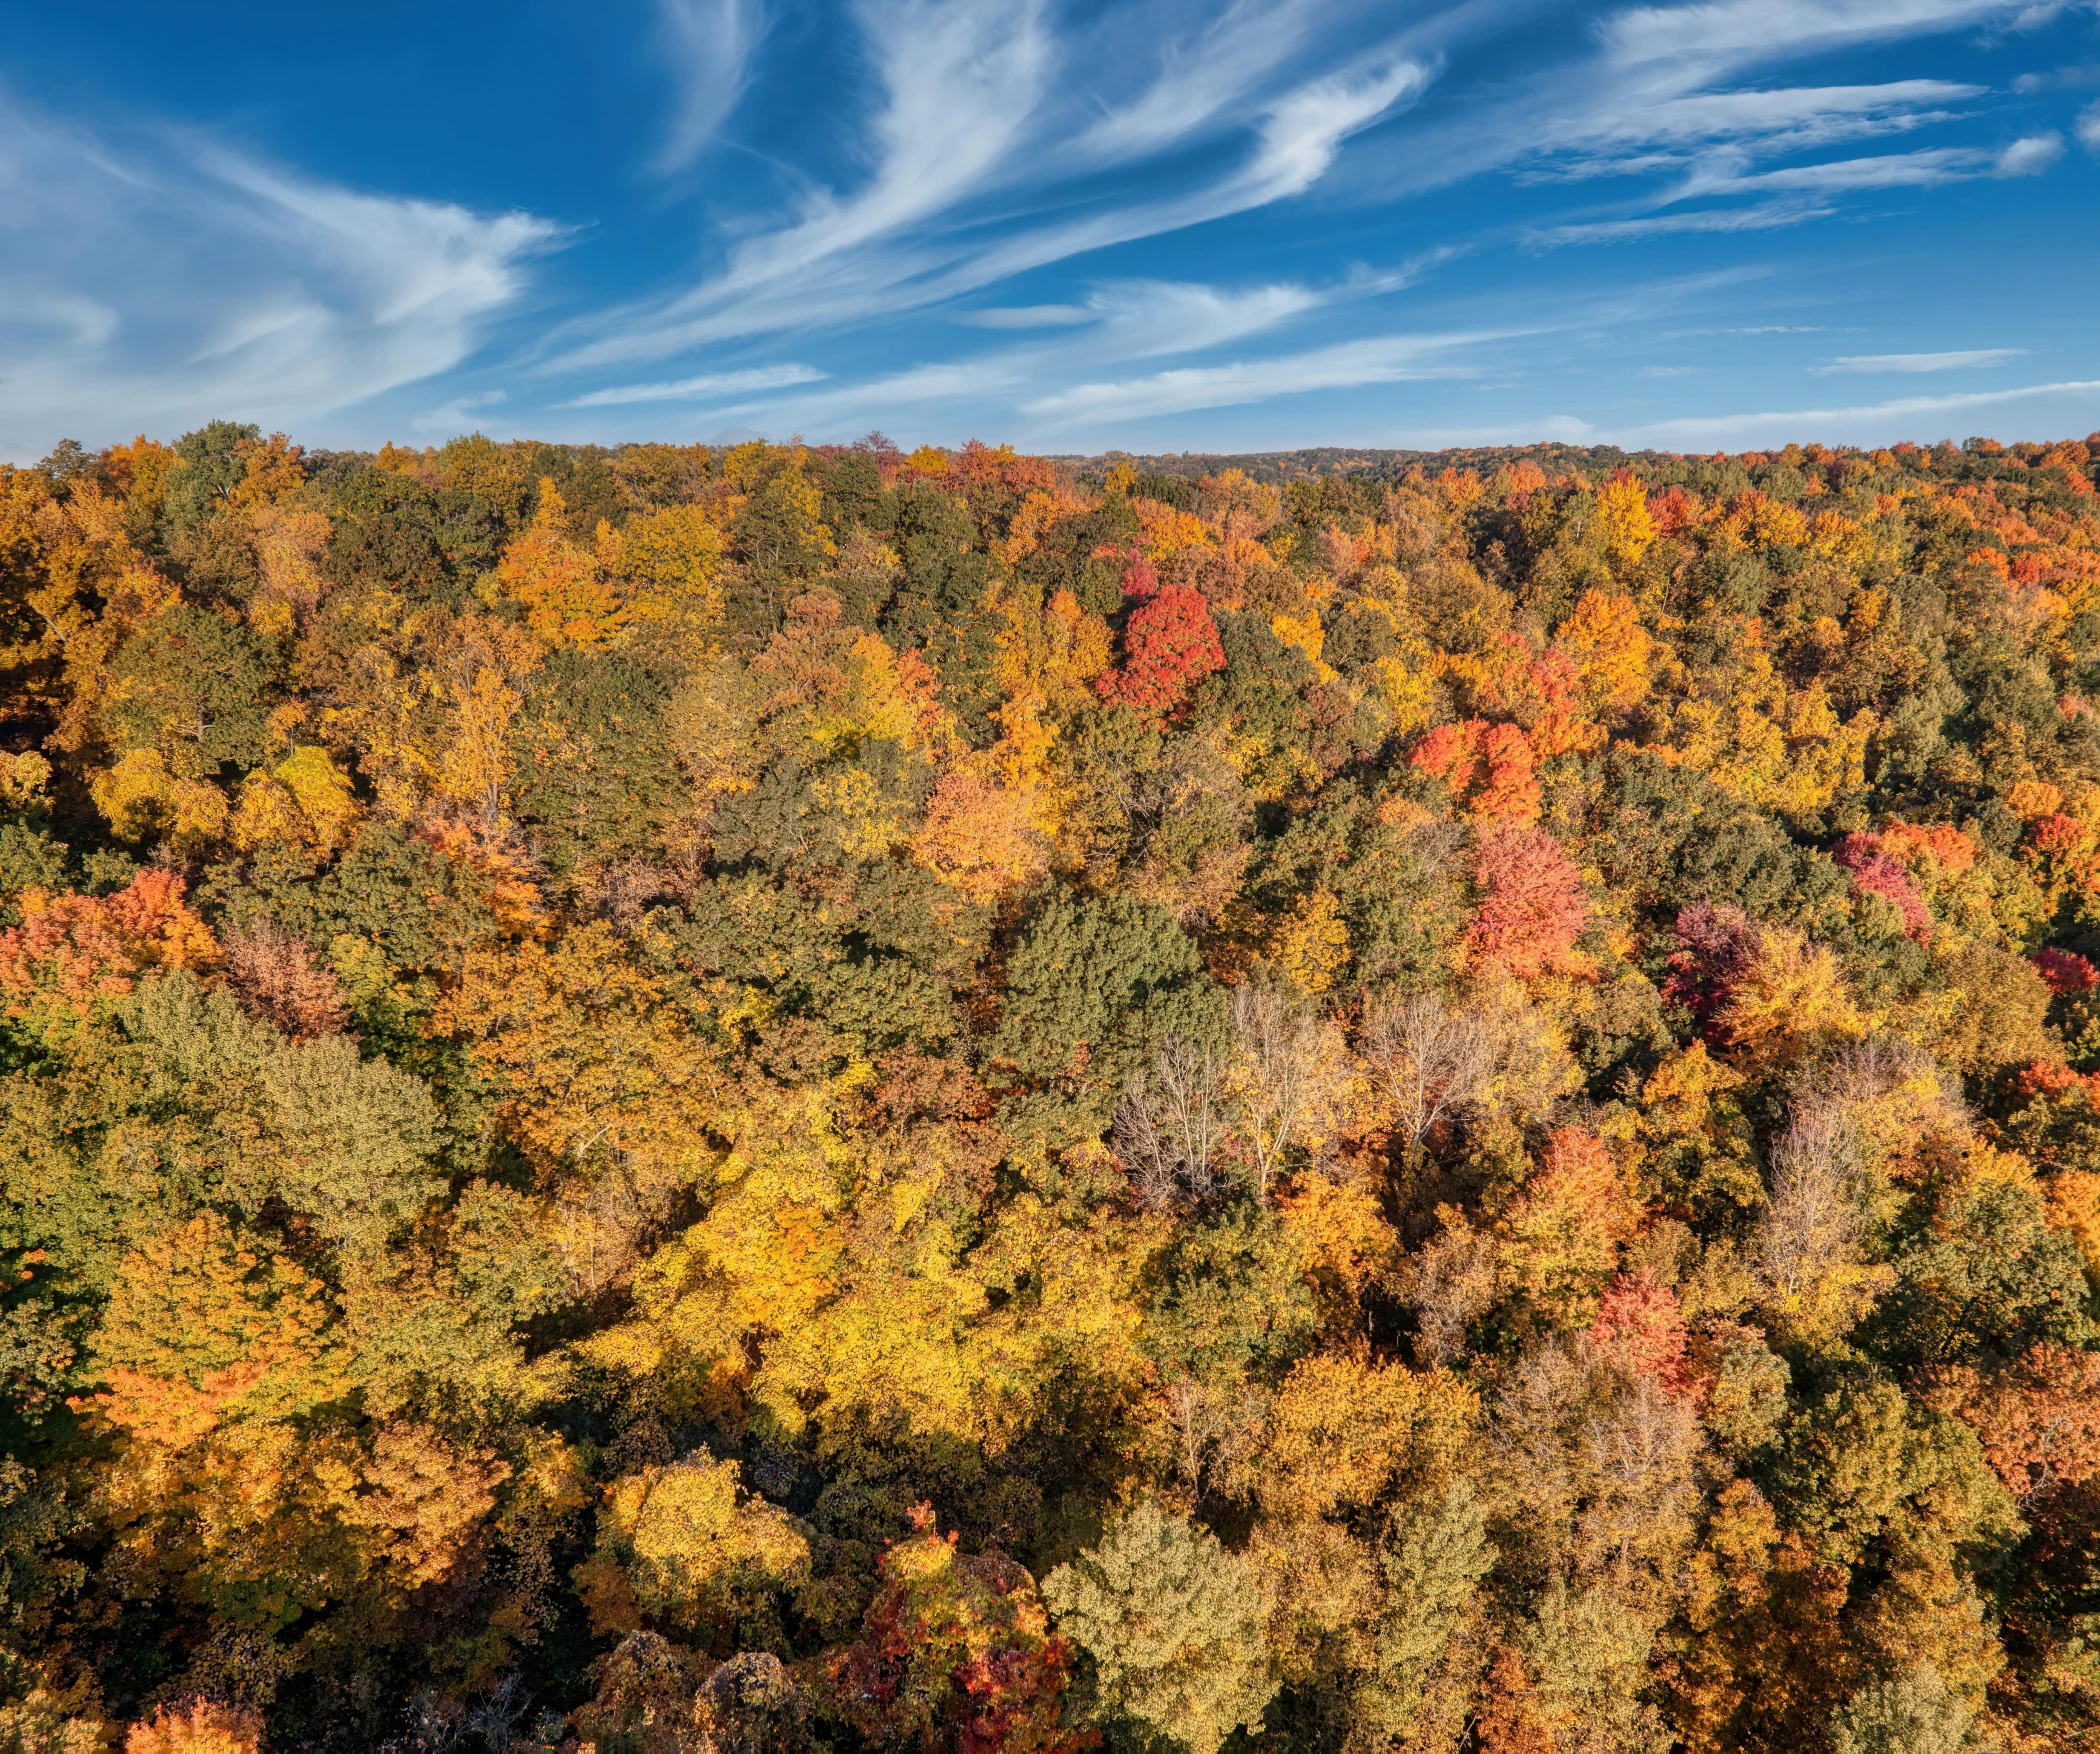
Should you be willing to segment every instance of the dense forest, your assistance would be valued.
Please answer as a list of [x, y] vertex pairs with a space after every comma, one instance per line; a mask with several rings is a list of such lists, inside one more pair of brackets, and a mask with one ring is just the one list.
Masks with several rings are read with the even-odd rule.
[[1935, 1754], [2100, 1746], [2100, 441], [1579, 461], [1562, 452], [1417, 459], [1271, 480], [985, 448], [495, 444], [327, 453], [229, 423], [0, 471], [0, 1744], [5, 1753], [1002, 1751]]

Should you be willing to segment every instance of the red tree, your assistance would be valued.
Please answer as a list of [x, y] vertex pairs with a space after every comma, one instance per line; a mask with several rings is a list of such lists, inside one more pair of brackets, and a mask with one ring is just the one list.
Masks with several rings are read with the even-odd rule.
[[1522, 979], [1567, 969], [1575, 943], [1587, 924], [1588, 912], [1579, 877], [1555, 838], [1544, 830], [1501, 819], [1483, 827], [1476, 848], [1476, 875], [1484, 896], [1467, 938], [1478, 958], [1500, 964]]
[[1184, 585], [1161, 585], [1149, 563], [1135, 562], [1123, 581], [1126, 595], [1140, 600], [1126, 620], [1123, 637], [1125, 659], [1121, 670], [1104, 673], [1095, 684], [1104, 697], [1146, 714], [1163, 715], [1173, 710], [1192, 686], [1224, 667], [1225, 659], [1217, 628], [1202, 593]]
[[1833, 853], [1834, 862], [1850, 874], [1855, 888], [1861, 893], [1877, 896], [1893, 905], [1901, 915], [1906, 935], [1921, 942], [1929, 940], [1932, 922], [1929, 909], [1913, 877], [1897, 860], [1881, 849], [1877, 836], [1852, 832], [1843, 839]]

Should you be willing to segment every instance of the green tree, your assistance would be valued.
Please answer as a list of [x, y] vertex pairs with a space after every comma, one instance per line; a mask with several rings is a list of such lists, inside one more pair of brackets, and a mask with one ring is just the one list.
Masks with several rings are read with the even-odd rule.
[[1235, 1729], [1260, 1727], [1262, 1712], [1280, 1686], [1263, 1637], [1273, 1598], [1270, 1586], [1255, 1560], [1228, 1552], [1210, 1532], [1146, 1499], [1116, 1519], [1096, 1548], [1048, 1575], [1042, 1589], [1060, 1630], [1092, 1657], [1096, 1708], [1106, 1719], [1126, 1719], [1197, 1754], [1211, 1754]]

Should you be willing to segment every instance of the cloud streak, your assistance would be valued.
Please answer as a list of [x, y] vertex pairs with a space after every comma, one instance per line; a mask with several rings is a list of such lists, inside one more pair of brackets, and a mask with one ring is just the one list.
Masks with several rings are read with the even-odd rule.
[[575, 408], [621, 406], [655, 402], [725, 402], [742, 395], [822, 381], [826, 374], [806, 365], [786, 364], [705, 374], [679, 380], [608, 387], [573, 398], [565, 406]]
[[1842, 356], [1810, 369], [1817, 376], [1847, 373], [1898, 373], [1911, 374], [1994, 367], [2028, 355], [2031, 350], [2014, 348]]
[[659, 39], [678, 83], [678, 98], [653, 168], [666, 174], [685, 169], [697, 158], [738, 105], [749, 86], [752, 57], [764, 33], [765, 19], [760, 0], [659, 0]]

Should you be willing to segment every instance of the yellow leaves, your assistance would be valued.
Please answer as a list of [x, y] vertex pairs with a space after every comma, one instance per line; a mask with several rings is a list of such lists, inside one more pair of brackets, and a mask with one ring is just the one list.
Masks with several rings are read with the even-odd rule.
[[1313, 666], [1316, 675], [1322, 683], [1334, 681], [1338, 673], [1323, 662], [1321, 655], [1324, 645], [1324, 632], [1316, 609], [1309, 607], [1303, 615], [1278, 614], [1271, 618], [1271, 628], [1277, 638], [1285, 645], [1301, 652]]
[[13, 755], [0, 750], [0, 805], [17, 810], [27, 809], [43, 802], [45, 790], [53, 774], [53, 767], [42, 755], [27, 751]]
[[389, 1425], [378, 1430], [371, 1457], [362, 1470], [363, 1488], [338, 1510], [346, 1525], [376, 1534], [375, 1556], [410, 1588], [441, 1581], [450, 1574], [495, 1504], [494, 1488], [510, 1476], [510, 1467], [486, 1451], [461, 1449], [427, 1426]]
[[345, 843], [360, 814], [347, 776], [339, 769], [326, 751], [318, 746], [301, 745], [274, 770], [274, 777], [289, 790], [323, 855], [330, 854]]
[[706, 650], [718, 644], [724, 609], [721, 575], [727, 550], [723, 534], [709, 509], [690, 505], [671, 505], [636, 516], [616, 535], [601, 525], [599, 562], [630, 599], [629, 612], [636, 624], [675, 622], [690, 630]]
[[856, 637], [847, 655], [847, 685], [831, 712], [817, 719], [811, 738], [819, 753], [828, 754], [847, 741], [890, 740], [909, 750], [921, 745], [927, 731], [923, 700], [913, 696], [895, 652], [880, 636], [867, 632]]
[[1638, 702], [1647, 690], [1651, 643], [1633, 599], [1592, 589], [1584, 592], [1570, 617], [1560, 626], [1555, 639], [1574, 661], [1582, 692], [1592, 710], [1620, 711]]
[[280, 505], [261, 505], [250, 515], [250, 537], [261, 575], [261, 588], [249, 604], [248, 621], [260, 632], [280, 638], [292, 632], [298, 613], [310, 609], [318, 599], [322, 588], [316, 565], [328, 542], [331, 526], [326, 513]]
[[1852, 520], [1834, 511], [1816, 513], [1809, 523], [1807, 533], [1809, 551], [1817, 557], [1835, 563], [1849, 576], [1857, 578], [1873, 561], [1879, 546], [1872, 535]]
[[1754, 1061], [1770, 1063], [1791, 1059], [1820, 1038], [1858, 1039], [1867, 1027], [1847, 992], [1834, 953], [1783, 927], [1765, 926], [1758, 933], [1756, 948], [1744, 973], [1731, 983], [1729, 993], [1714, 1019], [1720, 1037]]
[[1656, 534], [1647, 508], [1646, 493], [1639, 482], [1623, 472], [1606, 481], [1596, 492], [1596, 513], [1607, 556], [1616, 569], [1638, 563], [1653, 544]]
[[1391, 720], [1391, 734], [1398, 738], [1410, 738], [1427, 727], [1433, 714], [1435, 699], [1434, 675], [1427, 662], [1427, 652], [1424, 646], [1419, 660], [1412, 662], [1400, 656], [1387, 656], [1376, 660], [1376, 671], [1380, 693]]
[[1800, 511], [1785, 502], [1772, 499], [1760, 490], [1750, 489], [1738, 496], [1723, 519], [1712, 530], [1717, 547], [1745, 547], [1761, 551], [1776, 547], [1800, 547], [1808, 540], [1809, 522]]
[[630, 609], [604, 573], [603, 561], [612, 557], [614, 546], [609, 529], [601, 527], [600, 554], [584, 549], [566, 533], [567, 506], [551, 480], [542, 479], [533, 522], [505, 550], [494, 573], [497, 592], [520, 605], [527, 628], [547, 647], [594, 648], [607, 642], [629, 619]]
[[1113, 637], [1104, 618], [1085, 612], [1070, 590], [1055, 591], [1039, 616], [1011, 602], [998, 637], [999, 655], [996, 673], [1002, 692], [1011, 700], [1026, 692], [1039, 693], [1048, 705], [1069, 707], [1091, 699], [1091, 684], [1110, 664]]
[[1305, 1173], [1294, 1178], [1288, 1191], [1278, 1197], [1278, 1207], [1286, 1229], [1302, 1243], [1308, 1274], [1331, 1321], [1353, 1320], [1366, 1293], [1388, 1282], [1402, 1254], [1398, 1232], [1384, 1217], [1376, 1193], [1360, 1183], [1338, 1181], [1320, 1173]]
[[1154, 501], [1138, 497], [1130, 501], [1139, 518], [1138, 548], [1142, 556], [1161, 570], [1163, 576], [1181, 577], [1193, 562], [1208, 554], [1215, 547], [1211, 532], [1197, 515]]
[[1439, 1477], [1451, 1471], [1479, 1415], [1477, 1395], [1443, 1370], [1419, 1375], [1398, 1366], [1376, 1366], [1357, 1356], [1325, 1354], [1301, 1359], [1277, 1394], [1264, 1443], [1246, 1468], [1247, 1485], [1270, 1517], [1322, 1517], [1343, 1506], [1373, 1503], [1398, 1474]]
[[[623, 1611], [629, 1603], [657, 1621], [685, 1631], [733, 1614], [740, 1599], [794, 1585], [809, 1573], [809, 1544], [786, 1513], [754, 1494], [740, 1503], [739, 1465], [732, 1461], [715, 1462], [704, 1448], [688, 1459], [668, 1466], [652, 1465], [609, 1485], [600, 1517], [599, 1543], [594, 1565], [580, 1569], [596, 1631], [625, 1630], [635, 1623]], [[605, 1571], [617, 1565], [625, 1591]]]
[[841, 848], [851, 859], [878, 860], [912, 836], [901, 801], [881, 787], [863, 767], [847, 767], [820, 774], [811, 784], [810, 795], [818, 805], [842, 819], [848, 825], [840, 837]]
[[1270, 960], [1296, 991], [1309, 996], [1327, 991], [1351, 955], [1347, 925], [1340, 919], [1338, 899], [1323, 886], [1304, 894], [1277, 926], [1270, 946]]
[[224, 794], [206, 780], [174, 777], [159, 750], [148, 748], [129, 751], [111, 768], [95, 775], [90, 782], [90, 795], [118, 838], [135, 841], [157, 832], [181, 843], [195, 845], [217, 839], [225, 833], [230, 811]]
[[1763, 649], [1757, 627], [1750, 625], [1752, 645], [1726, 699], [1694, 698], [1677, 705], [1666, 757], [1706, 771], [1714, 783], [1759, 808], [1787, 813], [1809, 813], [1826, 809], [1839, 798], [1863, 791], [1865, 750], [1880, 721], [1866, 708], [1840, 721], [1821, 682], [1790, 691]]
[[2062, 805], [2063, 795], [2059, 787], [2040, 780], [2027, 779], [2016, 782], [2005, 794], [2005, 806], [2024, 821], [2030, 822], [2056, 813]]
[[448, 998], [440, 1027], [466, 1035], [473, 1060], [505, 1093], [503, 1114], [514, 1136], [553, 1178], [565, 1167], [608, 1160], [618, 1173], [601, 1191], [608, 1204], [576, 1212], [577, 1245], [586, 1254], [571, 1270], [615, 1272], [626, 1263], [620, 1244], [675, 1187], [696, 1180], [716, 1159], [705, 1130], [714, 1114], [715, 1059], [653, 977], [631, 960], [611, 927], [595, 922], [572, 930], [551, 948], [535, 943], [477, 950], [468, 958], [459, 990]]
[[229, 828], [236, 847], [251, 852], [263, 846], [298, 846], [325, 860], [346, 844], [361, 814], [348, 780], [323, 748], [301, 744], [269, 774], [252, 773], [244, 783], [240, 801]]

